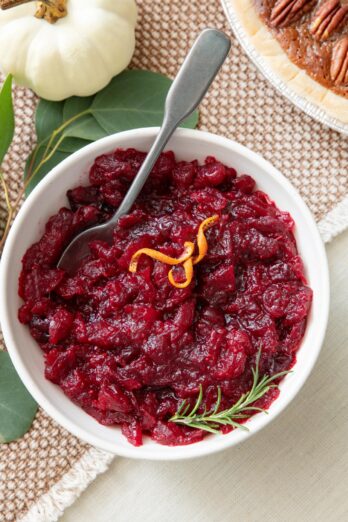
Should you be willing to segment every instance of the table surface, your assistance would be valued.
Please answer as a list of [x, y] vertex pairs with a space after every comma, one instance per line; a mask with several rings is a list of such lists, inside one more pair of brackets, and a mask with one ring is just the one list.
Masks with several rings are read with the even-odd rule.
[[332, 296], [330, 321], [325, 343], [318, 362], [303, 389], [283, 414], [256, 436], [239, 446], [218, 454], [192, 461], [161, 463], [116, 458], [107, 472], [96, 479], [80, 498], [61, 518], [60, 522], [77, 522], [91, 520], [102, 522], [139, 522], [156, 521], [204, 522], [227, 521], [256, 522], [342, 522], [348, 519], [348, 416], [346, 412], [348, 405], [348, 281], [347, 274], [348, 236], [348, 231], [332, 242], [327, 248], [330, 263]]

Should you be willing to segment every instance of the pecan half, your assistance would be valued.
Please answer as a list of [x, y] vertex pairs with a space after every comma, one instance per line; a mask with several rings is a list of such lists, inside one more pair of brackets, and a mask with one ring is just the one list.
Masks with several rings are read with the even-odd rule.
[[322, 41], [328, 39], [333, 32], [338, 28], [345, 18], [348, 12], [348, 6], [346, 5], [342, 6], [341, 0], [328, 0], [322, 4], [317, 11], [314, 16], [310, 29], [311, 34], [317, 39]]
[[304, 13], [304, 8], [313, 3], [312, 0], [277, 0], [271, 12], [270, 18], [270, 22], [272, 27], [283, 27], [291, 23], [299, 16]]
[[346, 35], [337, 41], [333, 47], [332, 52], [332, 57], [330, 71], [331, 78], [336, 85], [348, 85], [348, 36]]

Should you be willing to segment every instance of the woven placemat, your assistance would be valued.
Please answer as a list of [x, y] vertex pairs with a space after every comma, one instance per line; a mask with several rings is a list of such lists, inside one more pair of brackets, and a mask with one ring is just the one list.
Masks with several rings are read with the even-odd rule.
[[[301, 193], [318, 222], [323, 238], [327, 241], [348, 226], [348, 160], [347, 139], [312, 120], [283, 99], [263, 78], [243, 53], [231, 33], [218, 0], [138, 0], [139, 16], [137, 31], [137, 46], [131, 67], [158, 71], [173, 77], [199, 31], [208, 26], [224, 30], [232, 39], [232, 48], [230, 56], [201, 106], [199, 128], [232, 138], [256, 151], [269, 160], [287, 176]], [[0, 446], [0, 521], [50, 522], [57, 519], [66, 507], [71, 504], [94, 477], [107, 468], [113, 457], [83, 443], [68, 433], [39, 410], [31, 430], [20, 441]], [[21, 184], [24, 163], [36, 140], [33, 123], [36, 99], [30, 91], [17, 87], [15, 91], [16, 136], [3, 168], [9, 184], [11, 197], [15, 198]], [[1, 202], [0, 214], [5, 214], [5, 206]]]

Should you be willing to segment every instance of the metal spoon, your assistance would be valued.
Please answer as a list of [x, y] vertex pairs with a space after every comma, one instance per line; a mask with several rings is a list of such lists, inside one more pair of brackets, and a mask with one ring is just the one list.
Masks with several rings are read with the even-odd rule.
[[90, 253], [88, 243], [96, 239], [111, 242], [113, 230], [119, 218], [129, 212], [146, 181], [157, 159], [175, 130], [181, 122], [193, 112], [200, 103], [228, 54], [231, 44], [229, 38], [223, 33], [214, 29], [205, 29], [198, 37], [181, 67], [167, 95], [162, 126], [153, 144], [122, 202], [112, 218], [104, 223], [88, 229], [77, 235], [67, 247], [58, 263], [58, 267], [62, 268], [72, 275], [85, 257]]

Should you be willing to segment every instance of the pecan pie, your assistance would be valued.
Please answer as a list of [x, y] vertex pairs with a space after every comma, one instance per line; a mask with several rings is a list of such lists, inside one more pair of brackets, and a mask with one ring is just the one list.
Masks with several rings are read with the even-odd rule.
[[348, 0], [229, 0], [253, 45], [265, 59], [269, 66], [298, 93], [315, 103], [335, 117], [344, 122], [348, 121]]

